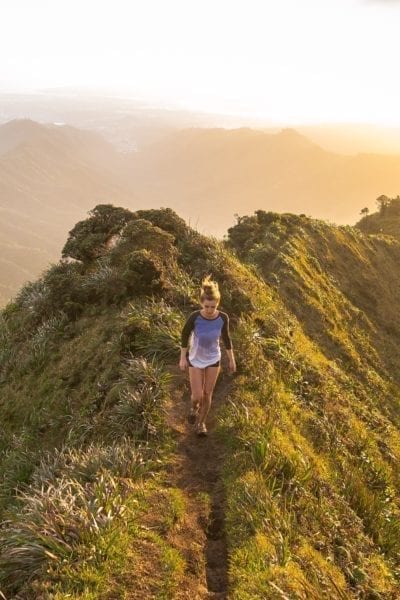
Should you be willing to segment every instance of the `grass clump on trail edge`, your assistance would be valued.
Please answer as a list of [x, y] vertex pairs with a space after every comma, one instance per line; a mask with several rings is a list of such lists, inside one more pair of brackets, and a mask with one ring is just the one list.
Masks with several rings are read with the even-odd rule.
[[[165, 471], [173, 464], [174, 438], [165, 418], [169, 396], [182, 383], [171, 376], [178, 360], [181, 328], [189, 312], [196, 307], [200, 279], [211, 272], [222, 292], [221, 308], [229, 313], [238, 368], [213, 433], [221, 447], [228, 568], [228, 597], [235, 600], [276, 599], [397, 599], [400, 591], [400, 335], [396, 313], [400, 298], [400, 244], [390, 237], [368, 236], [353, 228], [333, 226], [307, 217], [258, 211], [254, 216], [239, 217], [225, 244], [191, 230], [171, 209], [133, 211], [100, 204], [70, 232], [60, 263], [52, 265], [36, 282], [28, 282], [0, 314], [0, 412], [3, 428], [0, 444], [0, 589], [6, 598], [105, 599], [120, 597], [180, 598], [190, 569], [174, 534], [184, 524], [189, 509], [182, 489], [165, 486]], [[211, 497], [198, 495], [198, 503], [212, 513]]]

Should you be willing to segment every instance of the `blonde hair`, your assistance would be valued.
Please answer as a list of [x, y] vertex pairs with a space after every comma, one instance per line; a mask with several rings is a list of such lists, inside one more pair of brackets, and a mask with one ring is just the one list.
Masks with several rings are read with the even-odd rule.
[[208, 300], [215, 300], [219, 303], [221, 296], [219, 289], [218, 283], [212, 280], [210, 276], [206, 276], [202, 282], [201, 288], [200, 301], [202, 302], [207, 299]]

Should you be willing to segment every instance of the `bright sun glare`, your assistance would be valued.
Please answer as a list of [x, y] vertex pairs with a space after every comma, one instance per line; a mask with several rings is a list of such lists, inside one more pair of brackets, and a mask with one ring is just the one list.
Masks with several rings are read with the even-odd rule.
[[399, 2], [385, 0], [282, 0], [225, 0], [196, 2], [189, 0], [149, 0], [145, 2], [122, 0], [50, 1], [6, 0], [2, 3], [3, 27], [0, 43], [2, 61], [0, 72], [3, 88], [22, 89], [66, 86], [95, 87], [188, 108], [212, 111], [249, 114], [284, 123], [331, 122], [366, 122], [392, 125], [400, 124], [400, 81], [397, 77]]

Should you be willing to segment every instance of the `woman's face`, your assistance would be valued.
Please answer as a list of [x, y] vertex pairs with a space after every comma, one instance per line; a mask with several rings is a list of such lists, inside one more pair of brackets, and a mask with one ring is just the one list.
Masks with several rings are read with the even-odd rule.
[[217, 310], [218, 302], [217, 300], [209, 299], [204, 299], [201, 303], [203, 311], [207, 318], [208, 317], [214, 317]]

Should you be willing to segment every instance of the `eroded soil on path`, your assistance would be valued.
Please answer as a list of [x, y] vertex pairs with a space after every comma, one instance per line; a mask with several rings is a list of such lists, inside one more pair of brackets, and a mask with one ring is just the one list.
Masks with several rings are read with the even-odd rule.
[[167, 475], [168, 485], [179, 489], [185, 497], [187, 509], [185, 517], [171, 535], [170, 541], [180, 552], [187, 563], [185, 589], [178, 590], [175, 597], [181, 599], [227, 599], [227, 550], [224, 526], [225, 496], [220, 474], [223, 462], [223, 450], [214, 431], [217, 412], [221, 404], [225, 402], [231, 381], [230, 377], [221, 373], [214, 392], [212, 405], [207, 421], [209, 435], [205, 437], [197, 437], [194, 426], [187, 423], [187, 415], [190, 404], [190, 389], [188, 383], [182, 374], [176, 373], [179, 384], [171, 398], [168, 408], [167, 422], [174, 434], [177, 445], [176, 454]]

